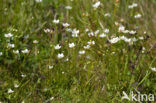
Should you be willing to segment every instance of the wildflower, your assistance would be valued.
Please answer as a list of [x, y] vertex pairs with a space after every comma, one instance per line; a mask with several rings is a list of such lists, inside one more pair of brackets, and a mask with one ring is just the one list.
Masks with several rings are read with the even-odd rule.
[[69, 43], [69, 48], [72, 48], [76, 45], [74, 43]]
[[115, 25], [118, 26], [120, 24], [117, 22], [115, 22]]
[[145, 47], [142, 48], [142, 53], [146, 52], [145, 51]]
[[142, 15], [140, 14], [138, 14], [133, 17], [137, 19], [140, 18], [141, 18]]
[[50, 100], [53, 100], [54, 98], [55, 97], [51, 97]]
[[90, 37], [95, 35], [93, 34], [95, 33], [92, 32], [88, 33], [89, 38]]
[[85, 54], [85, 51], [83, 50], [78, 52], [80, 53], [78, 54]]
[[14, 87], [17, 88], [20, 86], [18, 84], [14, 84]]
[[13, 48], [16, 46], [13, 44], [8, 43], [8, 47]]
[[129, 9], [131, 9], [138, 6], [138, 4], [134, 3], [133, 4], [128, 6]]
[[20, 103], [25, 103], [25, 101], [23, 101]]
[[66, 31], [71, 32], [72, 32], [72, 29], [71, 28], [67, 28]]
[[112, 38], [111, 40], [108, 41], [113, 44], [118, 42], [120, 39], [119, 37], [115, 37], [116, 38]]
[[8, 89], [8, 93], [10, 94], [14, 92], [12, 89]]
[[151, 70], [155, 72], [156, 72], [156, 67], [151, 67]]
[[61, 47], [58, 43], [54, 48], [57, 50], [61, 48]]
[[22, 49], [22, 53], [29, 53], [29, 50], [27, 49], [23, 50]]
[[96, 31], [95, 32], [95, 36], [97, 36], [97, 34], [101, 31], [98, 30]]
[[89, 41], [88, 44], [90, 45], [94, 45], [95, 43], [95, 41]]
[[73, 8], [70, 6], [66, 6], [65, 9], [70, 10]]
[[112, 16], [111, 15], [110, 13], [107, 13], [103, 16], [108, 17]]
[[27, 76], [24, 74], [22, 74], [21, 77], [25, 78]]
[[19, 54], [19, 50], [13, 50], [13, 53], [18, 54]]
[[128, 32], [131, 34], [136, 34], [136, 31], [132, 31], [134, 30]]
[[130, 43], [131, 41], [132, 40], [123, 36], [121, 36], [120, 39], [125, 41], [126, 42]]
[[109, 29], [105, 29], [104, 31], [105, 33], [109, 33]]
[[89, 49], [90, 47], [90, 45], [86, 45], [85, 47], [84, 45], [84, 49]]
[[136, 42], [137, 40], [135, 37], [131, 39], [133, 42]]
[[129, 33], [129, 30], [123, 30], [125, 31], [121, 31], [124, 33]]
[[36, 44], [39, 42], [36, 40], [34, 40], [33, 43]]
[[68, 23], [64, 23], [62, 24], [64, 27], [68, 27], [70, 25]]
[[53, 68], [53, 65], [50, 65], [48, 66], [50, 70], [51, 69]]
[[38, 3], [43, 1], [41, 0], [36, 0], [37, 3], [38, 1]]
[[85, 28], [85, 32], [89, 32], [89, 31], [88, 27], [86, 30]]
[[131, 42], [131, 39], [126, 38], [125, 36], [121, 36], [120, 39], [125, 41], [126, 42]]
[[10, 33], [3, 35], [7, 38], [9, 38], [13, 36], [13, 34]]
[[59, 22], [59, 20], [54, 19], [53, 22], [54, 24], [58, 24]]
[[79, 31], [79, 30], [74, 29], [72, 32], [72, 37], [78, 37]]
[[59, 54], [58, 55], [59, 60], [60, 59], [64, 57], [64, 55], [65, 54], [61, 53]]
[[136, 3], [131, 4], [134, 6], [132, 7], [137, 7], [139, 5]]
[[121, 25], [120, 25], [118, 29], [119, 32], [123, 32], [125, 29], [125, 27]]
[[102, 33], [104, 34], [100, 34], [99, 37], [102, 38], [106, 37], [106, 34]]
[[4, 55], [2, 54], [4, 53], [0, 52], [0, 56]]
[[93, 3], [93, 8], [98, 8], [100, 5], [100, 1], [96, 2], [94, 5]]
[[44, 32], [47, 33], [52, 33], [53, 31], [49, 29], [44, 29]]
[[140, 40], [144, 40], [144, 37], [139, 37]]
[[69, 61], [68, 57], [67, 59], [66, 57], [65, 61]]

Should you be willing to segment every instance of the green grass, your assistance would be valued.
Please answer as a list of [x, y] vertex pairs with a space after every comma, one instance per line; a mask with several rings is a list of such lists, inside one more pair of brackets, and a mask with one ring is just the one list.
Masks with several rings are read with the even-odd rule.
[[[96, 9], [91, 6], [98, 0], [44, 0], [38, 3], [34, 0], [0, 0], [0, 52], [4, 53], [0, 57], [0, 102], [5, 103], [85, 103], [129, 103], [125, 100], [121, 102], [122, 93], [124, 90], [127, 94], [131, 91], [149, 94], [150, 92], [156, 96], [156, 72], [152, 71], [151, 68], [156, 66], [156, 19], [156, 0], [119, 0], [119, 2], [114, 2], [117, 0], [100, 0], [101, 5]], [[110, 44], [110, 40], [115, 37], [120, 37], [124, 36], [128, 38], [137, 38], [139, 41], [127, 43], [121, 40], [114, 44]], [[70, 25], [68, 28], [74, 29], [75, 28], [80, 31], [77, 38], [72, 37], [72, 33], [66, 31], [67, 28], [63, 27], [61, 23], [69, 23]], [[128, 30], [133, 30], [138, 33], [132, 35], [127, 33], [118, 32], [119, 25], [115, 25], [115, 21], [121, 24]], [[99, 30], [98, 36], [89, 37], [86, 31], [87, 27], [91, 33]], [[105, 28], [109, 28], [109, 32], [105, 38], [100, 38], [99, 34], [103, 33]], [[82, 47], [86, 46], [88, 41], [95, 41], [95, 45], [91, 45], [89, 49], [85, 49]], [[137, 3], [139, 5], [132, 9], [127, 8], [133, 3]], [[8, 38], [4, 37], [8, 33], [12, 33], [14, 37]], [[64, 57], [60, 59], [56, 56], [60, 53], [64, 53]], [[135, 20], [134, 16], [139, 13], [143, 16]], [[53, 47], [60, 43], [61, 49], [57, 50]], [[61, 21], [57, 24], [53, 23], [53, 19], [58, 19]], [[75, 44], [75, 48], [69, 48], [69, 43], [73, 43]], [[73, 8], [70, 11], [64, 8], [69, 5]], [[8, 47], [8, 43], [15, 44], [14, 48]], [[22, 53], [23, 49], [28, 49], [30, 53]], [[85, 50], [85, 54], [80, 55], [79, 50]], [[48, 28], [52, 31], [48, 33], [43, 30]], [[19, 54], [15, 54], [12, 50], [19, 50]], [[10, 88], [15, 92], [12, 93], [7, 93]], [[37, 44], [32, 43], [34, 40], [38, 40]], [[106, 13], [110, 13], [110, 17], [105, 16]], [[144, 40], [139, 40], [139, 37], [144, 37]], [[20, 86], [17, 88], [15, 87], [15, 83]], [[53, 68], [49, 70], [49, 66], [53, 66]], [[27, 77], [21, 77], [22, 73]]]

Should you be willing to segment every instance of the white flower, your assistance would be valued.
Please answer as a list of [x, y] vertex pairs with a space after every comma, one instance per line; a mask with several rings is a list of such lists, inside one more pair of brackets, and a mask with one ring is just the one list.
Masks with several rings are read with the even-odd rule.
[[19, 54], [19, 50], [13, 50], [13, 53], [18, 54]]
[[121, 32], [125, 31], [125, 27], [121, 25], [120, 25], [118, 29], [119, 32]]
[[54, 98], [55, 97], [51, 97], [50, 100], [53, 100]]
[[33, 43], [36, 44], [39, 42], [36, 40], [34, 40]]
[[95, 33], [92, 32], [88, 33], [89, 38], [90, 37], [95, 35], [93, 34]]
[[29, 53], [29, 50], [27, 49], [20, 51], [23, 53]]
[[119, 37], [115, 37], [116, 38], [112, 38], [111, 40], [108, 41], [113, 44], [118, 42], [120, 39]]
[[124, 33], [129, 33], [129, 30], [123, 30], [125, 31], [121, 31]]
[[131, 9], [133, 8], [133, 5], [129, 5], [128, 8]]
[[25, 103], [25, 101], [23, 101], [20, 103]]
[[0, 56], [4, 55], [2, 54], [4, 53], [0, 52]]
[[111, 15], [110, 13], [107, 13], [103, 16], [108, 17], [112, 16]]
[[42, 0], [36, 0], [36, 2], [42, 2]]
[[78, 52], [80, 53], [78, 54], [85, 54], [85, 51], [83, 50]]
[[89, 49], [90, 47], [90, 45], [86, 45], [85, 47], [84, 45], [84, 49]]
[[120, 24], [117, 22], [115, 22], [115, 25], [118, 26]]
[[98, 30], [96, 31], [95, 32], [95, 36], [97, 36], [97, 34], [101, 31]]
[[131, 39], [133, 42], [136, 42], [137, 40], [135, 37]]
[[70, 60], [68, 59], [67, 57], [65, 60], [66, 62]]
[[25, 78], [27, 76], [24, 74], [22, 74], [21, 77]]
[[59, 54], [58, 55], [59, 60], [60, 59], [64, 57], [64, 55], [65, 54], [61, 53]]
[[140, 40], [144, 40], [144, 37], [139, 37]]
[[105, 33], [109, 33], [109, 29], [105, 29], [104, 31]]
[[48, 29], [44, 29], [44, 32], [47, 33], [54, 32], [52, 30]]
[[51, 69], [53, 68], [53, 65], [50, 65], [48, 66], [50, 70]]
[[131, 42], [131, 39], [126, 38], [125, 36], [121, 36], [120, 39], [126, 41], [124, 42], [129, 42], [127, 43]]
[[141, 18], [142, 15], [140, 14], [138, 14], [133, 17], [137, 19], [140, 18]]
[[70, 25], [68, 23], [64, 23], [62, 24], [64, 27], [68, 27]]
[[66, 6], [65, 9], [70, 10], [73, 8], [70, 6]]
[[137, 7], [139, 5], [136, 3], [131, 4], [134, 6], [132, 7]]
[[129, 9], [131, 9], [138, 6], [138, 4], [134, 3], [133, 4], [128, 6]]
[[95, 45], [95, 41], [89, 41], [88, 44], [91, 45]]
[[72, 37], [78, 37], [79, 32], [80, 31], [75, 29], [73, 30], [72, 31]]
[[69, 48], [72, 48], [76, 45], [74, 43], [69, 43]]
[[89, 31], [88, 27], [86, 30], [85, 28], [85, 32], [89, 32]]
[[94, 5], [93, 3], [93, 8], [98, 8], [100, 5], [100, 1], [96, 2]]
[[53, 47], [57, 50], [61, 48], [61, 47], [58, 43], [57, 45]]
[[66, 31], [71, 32], [72, 32], [72, 29], [71, 28], [67, 28]]
[[10, 94], [14, 92], [12, 89], [8, 89], [8, 93]]
[[102, 38], [106, 37], [106, 34], [102, 33], [104, 34], [100, 34], [99, 37]]
[[156, 67], [151, 67], [151, 70], [155, 72], [156, 72]]
[[18, 84], [14, 84], [14, 87], [17, 88], [20, 86]]
[[8, 43], [8, 47], [13, 48], [16, 46], [13, 44]]
[[129, 31], [130, 34], [136, 34], [136, 31], [130, 30], [132, 31]]
[[144, 46], [142, 49], [142, 53], [144, 53], [146, 49], [145, 48]]
[[10, 33], [3, 35], [7, 38], [9, 38], [13, 36], [13, 34]]
[[55, 19], [54, 18], [53, 23], [58, 24], [59, 22], [60, 21]]

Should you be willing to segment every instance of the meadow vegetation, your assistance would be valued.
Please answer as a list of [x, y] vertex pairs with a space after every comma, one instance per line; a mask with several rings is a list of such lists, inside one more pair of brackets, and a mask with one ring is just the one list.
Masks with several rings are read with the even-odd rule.
[[75, 0], [0, 0], [0, 103], [129, 103], [125, 100], [121, 102], [122, 93], [124, 90], [127, 94], [131, 91], [149, 94], [150, 92], [156, 96], [156, 17], [156, 0]]

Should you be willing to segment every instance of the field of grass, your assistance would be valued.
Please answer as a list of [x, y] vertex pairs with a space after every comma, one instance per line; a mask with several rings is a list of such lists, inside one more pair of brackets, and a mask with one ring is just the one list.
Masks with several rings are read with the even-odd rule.
[[[123, 91], [128, 94], [132, 91], [135, 93], [150, 94], [156, 95], [156, 0], [78, 0], [0, 0], [0, 103], [131, 103], [127, 100], [122, 100]], [[145, 103], [150, 101], [143, 100]], [[138, 101], [130, 101], [134, 103]], [[156, 96], [155, 98], [152, 103], [156, 100]]]

